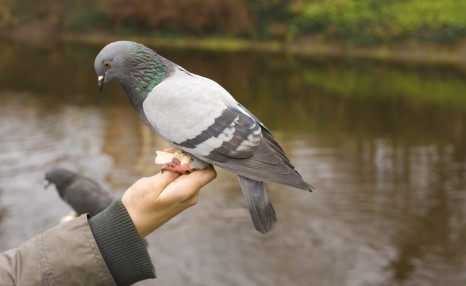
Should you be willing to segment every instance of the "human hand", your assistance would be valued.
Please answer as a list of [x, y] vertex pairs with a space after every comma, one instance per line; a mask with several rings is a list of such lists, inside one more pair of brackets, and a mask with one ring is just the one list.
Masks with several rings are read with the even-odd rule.
[[121, 200], [128, 212], [140, 236], [144, 237], [155, 230], [187, 208], [196, 204], [200, 189], [216, 177], [216, 173], [212, 165], [204, 169], [195, 171], [187, 175], [181, 175], [170, 172], [159, 173], [153, 176], [142, 178], [133, 184], [124, 194]]

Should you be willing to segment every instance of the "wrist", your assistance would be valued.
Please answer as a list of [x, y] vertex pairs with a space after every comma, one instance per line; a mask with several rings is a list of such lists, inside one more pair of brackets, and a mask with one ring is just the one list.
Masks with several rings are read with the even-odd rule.
[[139, 236], [131, 219], [125, 207], [120, 201], [116, 201], [103, 211], [97, 215], [89, 219], [89, 224], [95, 240], [104, 260], [114, 279], [118, 285], [129, 285], [138, 281], [155, 277], [155, 272], [149, 255], [146, 248], [146, 244], [143, 239]]

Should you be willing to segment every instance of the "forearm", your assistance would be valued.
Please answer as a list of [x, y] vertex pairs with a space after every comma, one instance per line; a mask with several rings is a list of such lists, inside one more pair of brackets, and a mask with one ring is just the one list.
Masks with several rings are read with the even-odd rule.
[[18, 247], [0, 254], [0, 285], [119, 285], [130, 285], [138, 281], [155, 277], [155, 272], [143, 240], [138, 234], [123, 205], [118, 201], [102, 212], [89, 220], [85, 215], [55, 227], [25, 242]]

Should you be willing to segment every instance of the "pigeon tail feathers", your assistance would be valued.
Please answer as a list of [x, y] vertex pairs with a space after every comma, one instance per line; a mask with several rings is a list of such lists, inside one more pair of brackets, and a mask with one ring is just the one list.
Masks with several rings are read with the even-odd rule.
[[239, 176], [240, 184], [245, 198], [248, 205], [249, 210], [255, 229], [260, 232], [264, 234], [273, 231], [276, 220], [276, 217], [274, 209], [269, 199], [266, 191], [263, 182], [254, 180]]

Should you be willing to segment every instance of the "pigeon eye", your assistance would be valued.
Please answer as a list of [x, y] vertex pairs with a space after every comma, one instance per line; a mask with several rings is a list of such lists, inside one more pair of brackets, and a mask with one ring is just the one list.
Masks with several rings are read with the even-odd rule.
[[111, 62], [109, 61], [105, 61], [103, 64], [105, 68], [110, 68], [111, 66]]

